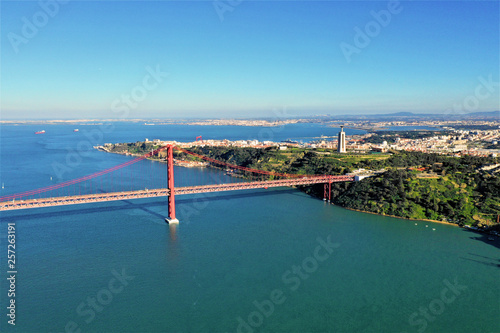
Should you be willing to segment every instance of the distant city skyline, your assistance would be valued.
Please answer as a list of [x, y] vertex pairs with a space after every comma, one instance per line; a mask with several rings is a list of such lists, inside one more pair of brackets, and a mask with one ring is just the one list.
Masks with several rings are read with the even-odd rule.
[[251, 1], [231, 2], [219, 0], [194, 2], [160, 1], [145, 2], [80, 1], [60, 3], [55, 1], [1, 2], [1, 30], [0, 107], [2, 119], [149, 118], [240, 118], [358, 114], [375, 114], [399, 112], [430, 113], [461, 113], [499, 110], [499, 3], [495, 1], [400, 1], [290, 1]]

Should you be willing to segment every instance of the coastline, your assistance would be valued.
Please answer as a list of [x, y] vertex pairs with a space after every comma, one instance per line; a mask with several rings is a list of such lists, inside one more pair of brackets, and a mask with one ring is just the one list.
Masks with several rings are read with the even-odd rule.
[[412, 221], [423, 221], [437, 223], [455, 226], [460, 227], [458, 224], [443, 221], [426, 219], [419, 219], [409, 218], [392, 215], [382, 214], [366, 211], [351, 208], [343, 207], [339, 205], [334, 205], [348, 210], [349, 210], [358, 212], [371, 214], [380, 216], [397, 218]]
[[[345, 207], [336, 203], [336, 206], [353, 211], [364, 213], [375, 214], [375, 215], [391, 217], [413, 221], [420, 221], [451, 225], [461, 227], [458, 223], [448, 222], [449, 221], [437, 220], [420, 218], [411, 218], [400, 216], [379, 213], [357, 209]], [[178, 160], [176, 165], [184, 167], [214, 167], [207, 164], [201, 165], [191, 162], [186, 161]], [[110, 151], [104, 147], [100, 147], [101, 149], [95, 147], [102, 151], [110, 153], [133, 156], [141, 156], [141, 154], [133, 154], [126, 151], [122, 151], [118, 152], [114, 151]], [[305, 193], [317, 198], [322, 199], [313, 193], [313, 192], [305, 190], [301, 190]], [[151, 158], [146, 159], [156, 161], [162, 163], [166, 162], [164, 160]], [[235, 174], [231, 174], [232, 178], [237, 176]]]
[[[208, 166], [205, 164], [199, 164], [193, 161], [189, 161], [175, 160], [174, 158], [174, 164], [177, 166], [189, 168], [196, 167], [203, 168]], [[103, 149], [96, 148], [98, 149], [98, 150], [103, 152], [121, 155], [126, 156], [130, 156], [139, 157], [143, 156], [143, 155], [135, 153], [121, 152], [114, 152]], [[164, 159], [160, 159], [148, 157], [144, 159], [148, 160], [153, 161], [161, 163], [166, 163], [168, 162]]]

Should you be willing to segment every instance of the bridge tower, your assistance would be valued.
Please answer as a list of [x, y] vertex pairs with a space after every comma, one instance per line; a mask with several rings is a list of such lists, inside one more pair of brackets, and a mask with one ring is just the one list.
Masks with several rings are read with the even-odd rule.
[[329, 202], [330, 204], [331, 200], [331, 187], [332, 181], [330, 180], [329, 182], [324, 184], [324, 200]]
[[179, 223], [179, 221], [176, 217], [175, 212], [175, 200], [174, 177], [174, 173], [173, 150], [173, 145], [168, 145], [167, 150], [167, 188], [169, 189], [168, 204], [168, 209], [169, 217], [164, 219], [168, 223]]

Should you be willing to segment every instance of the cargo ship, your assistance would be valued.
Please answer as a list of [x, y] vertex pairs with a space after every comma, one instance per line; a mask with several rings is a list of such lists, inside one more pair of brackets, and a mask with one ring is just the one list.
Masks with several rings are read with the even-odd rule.
[[44, 134], [45, 132], [45, 130], [43, 130], [35, 132], [35, 134]]

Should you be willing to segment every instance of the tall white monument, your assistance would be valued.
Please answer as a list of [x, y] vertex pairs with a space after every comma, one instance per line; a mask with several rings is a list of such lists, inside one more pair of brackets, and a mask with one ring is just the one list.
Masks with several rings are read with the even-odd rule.
[[340, 126], [341, 130], [338, 135], [338, 149], [337, 149], [339, 153], [345, 153], [346, 151], [345, 134], [345, 133], [343, 130], [344, 125], [343, 127], [342, 125]]

